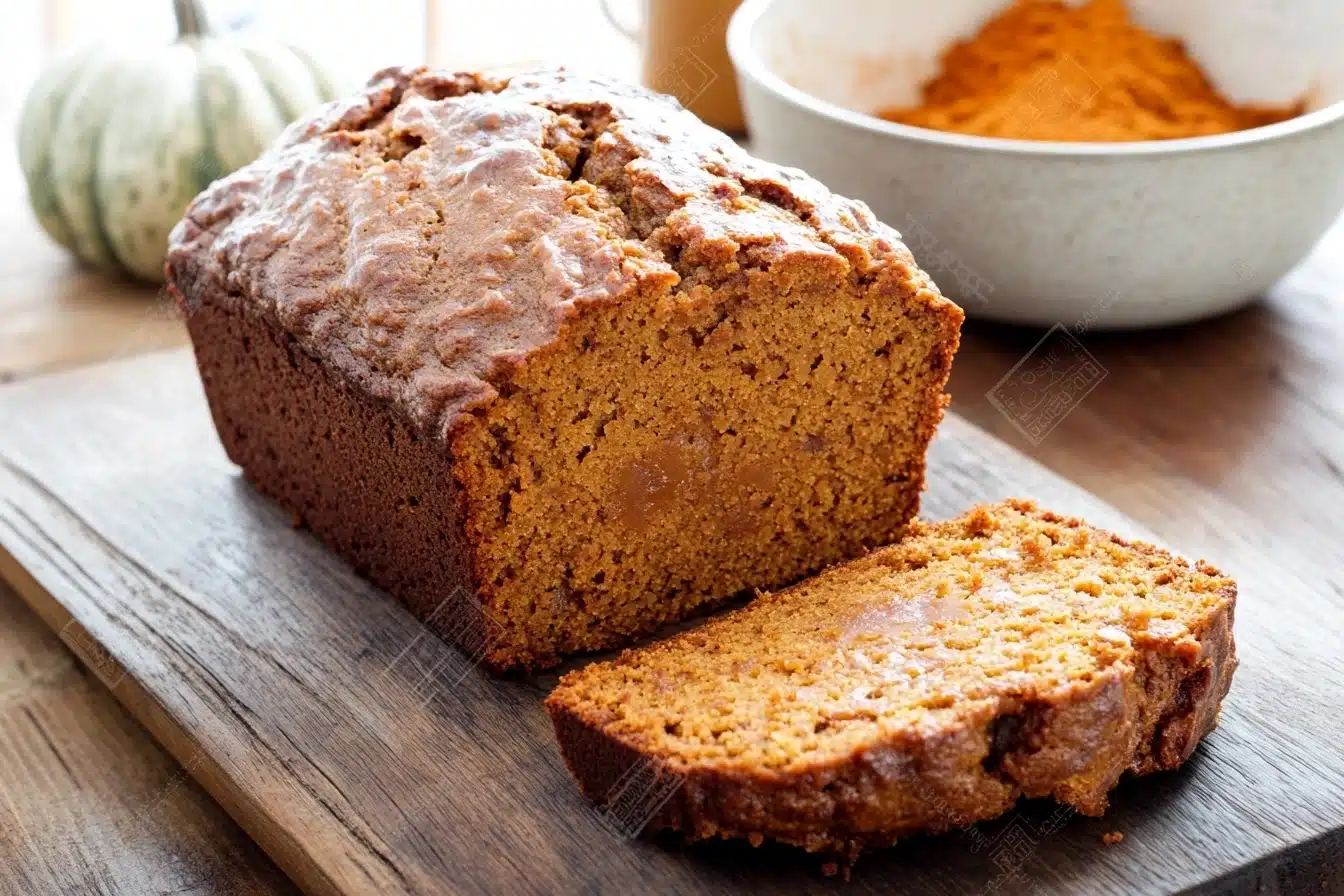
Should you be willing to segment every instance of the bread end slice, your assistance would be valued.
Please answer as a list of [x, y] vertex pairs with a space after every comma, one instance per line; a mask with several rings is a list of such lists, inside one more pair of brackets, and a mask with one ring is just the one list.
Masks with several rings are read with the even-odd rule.
[[1192, 564], [1151, 545], [1130, 541], [1022, 500], [978, 507], [949, 523], [916, 523], [907, 539], [673, 637], [567, 674], [546, 702], [564, 758], [586, 796], [623, 830], [673, 828], [690, 837], [766, 838], [849, 858], [907, 835], [947, 831], [1003, 814], [1021, 797], [1053, 797], [1085, 814], [1100, 815], [1123, 772], [1141, 774], [1178, 767], [1213, 728], [1236, 666], [1233, 626], [1236, 583], [1205, 563]]

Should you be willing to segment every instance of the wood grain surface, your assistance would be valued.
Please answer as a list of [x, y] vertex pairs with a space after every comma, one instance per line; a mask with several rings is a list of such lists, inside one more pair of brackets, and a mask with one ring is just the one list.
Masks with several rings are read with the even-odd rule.
[[275, 894], [294, 892], [293, 885], [169, 755], [147, 738], [147, 734], [61, 642], [8, 587], [0, 584], [0, 758], [0, 894], [103, 893], [131, 896], [171, 893]]
[[[539, 702], [551, 679], [492, 681], [468, 667], [388, 598], [367, 585], [243, 482], [216, 442], [188, 354], [176, 351], [10, 386], [0, 398], [0, 570], [133, 712], [300, 885], [312, 892], [789, 892], [956, 893], [960, 892], [1143, 893], [1199, 888], [1211, 892], [1320, 892], [1341, 886], [1337, 858], [1344, 841], [1344, 713], [1338, 712], [1344, 681], [1338, 651], [1344, 604], [1319, 566], [1303, 564], [1311, 544], [1281, 545], [1228, 519], [1210, 556], [1242, 579], [1237, 631], [1242, 663], [1219, 728], [1183, 771], [1123, 783], [1106, 819], [1075, 819], [1049, 834], [1052, 805], [1027, 803], [1003, 821], [943, 837], [917, 839], [860, 863], [850, 888], [820, 876], [815, 860], [782, 848], [721, 844], [685, 848], [673, 839], [625, 841], [612, 834], [582, 800], [561, 765]], [[973, 502], [1021, 493], [1132, 535], [1141, 530], [1100, 501], [953, 415], [934, 444], [926, 513], [947, 517]], [[1182, 524], [1159, 533], [1175, 548], [1200, 553], [1201, 534]], [[1082, 424], [1100, 389], [1060, 426]], [[1123, 842], [1104, 846], [1101, 836], [1124, 832]]]

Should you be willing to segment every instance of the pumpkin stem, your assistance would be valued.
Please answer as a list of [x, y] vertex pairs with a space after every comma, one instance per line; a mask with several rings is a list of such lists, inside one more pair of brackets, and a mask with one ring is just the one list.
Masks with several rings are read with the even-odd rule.
[[208, 20], [199, 0], [173, 0], [174, 11], [178, 29], [178, 39], [207, 36], [210, 32]]

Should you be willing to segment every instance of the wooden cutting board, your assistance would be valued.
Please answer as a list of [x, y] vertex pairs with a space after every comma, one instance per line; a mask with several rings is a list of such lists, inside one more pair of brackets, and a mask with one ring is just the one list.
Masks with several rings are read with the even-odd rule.
[[[0, 388], [0, 572], [182, 763], [303, 888], [316, 893], [733, 893], [991, 893], [1322, 892], [1344, 886], [1344, 666], [1340, 652], [1344, 607], [1277, 560], [1272, 543], [1242, 556], [1210, 558], [1243, 579], [1237, 633], [1242, 662], [1219, 727], [1182, 771], [1123, 782], [1105, 819], [1064, 818], [1048, 803], [1025, 803], [1003, 820], [935, 838], [918, 838], [859, 862], [850, 885], [821, 876], [817, 859], [782, 847], [721, 843], [685, 846], [672, 836], [627, 841], [615, 833], [582, 800], [562, 766], [540, 703], [554, 676], [501, 681], [486, 678], [306, 534], [290, 529], [289, 516], [248, 487], [217, 444], [189, 353], [177, 350]], [[1021, 494], [1135, 536], [1143, 533], [1106, 505], [957, 417], [949, 416], [933, 448], [925, 513], [932, 518], [953, 515], [974, 502]], [[1113, 830], [1125, 834], [1117, 845], [1101, 842]]]

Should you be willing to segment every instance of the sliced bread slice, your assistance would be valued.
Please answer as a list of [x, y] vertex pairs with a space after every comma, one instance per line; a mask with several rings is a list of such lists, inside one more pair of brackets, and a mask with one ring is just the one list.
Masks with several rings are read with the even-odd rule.
[[1236, 665], [1232, 627], [1237, 585], [1204, 562], [1193, 565], [1154, 546], [1130, 541], [1023, 501], [1009, 501], [942, 523], [915, 523], [908, 538], [662, 642], [569, 673], [546, 701], [563, 755], [585, 794], [625, 827], [675, 828], [695, 839], [716, 836], [780, 841], [848, 857], [912, 833], [941, 831], [1000, 815], [1020, 797], [1052, 797], [1093, 816], [1105, 811], [1108, 794], [1125, 771], [1141, 774], [1179, 766], [1213, 727]]

